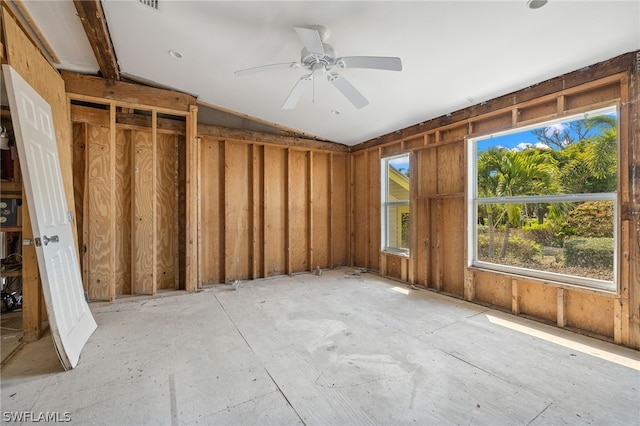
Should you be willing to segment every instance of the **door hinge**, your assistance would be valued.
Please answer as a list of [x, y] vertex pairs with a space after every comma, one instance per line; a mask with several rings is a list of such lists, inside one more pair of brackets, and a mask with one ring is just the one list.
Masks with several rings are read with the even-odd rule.
[[69, 223], [73, 222], [73, 216], [71, 212], [69, 211], [67, 211], [67, 218]]

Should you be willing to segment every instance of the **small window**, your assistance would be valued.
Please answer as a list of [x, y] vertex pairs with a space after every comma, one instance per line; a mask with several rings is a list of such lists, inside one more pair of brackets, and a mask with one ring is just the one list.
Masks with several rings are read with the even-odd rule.
[[399, 156], [390, 157], [382, 160], [381, 186], [382, 206], [382, 250], [395, 251], [409, 253], [410, 217], [410, 168], [409, 153]]
[[565, 283], [611, 291], [616, 290], [617, 238], [617, 162], [618, 154], [617, 131], [617, 109], [612, 107], [515, 130], [471, 139], [469, 147], [469, 176], [469, 261], [470, 265]]

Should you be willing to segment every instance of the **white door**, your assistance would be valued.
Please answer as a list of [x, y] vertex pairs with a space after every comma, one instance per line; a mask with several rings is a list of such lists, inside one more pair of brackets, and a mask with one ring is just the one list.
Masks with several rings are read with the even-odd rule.
[[30, 213], [37, 256], [51, 332], [59, 358], [65, 369], [74, 368], [77, 364], [83, 347], [97, 326], [84, 297], [79, 265], [71, 225], [71, 216], [67, 207], [50, 105], [9, 65], [3, 65], [3, 68], [22, 172]]

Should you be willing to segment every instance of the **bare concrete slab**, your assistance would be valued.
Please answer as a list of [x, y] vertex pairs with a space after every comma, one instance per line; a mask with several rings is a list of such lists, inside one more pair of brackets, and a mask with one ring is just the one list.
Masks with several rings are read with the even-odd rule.
[[62, 372], [49, 337], [27, 345], [1, 370], [3, 423], [6, 413], [64, 413], [76, 424], [317, 424], [328, 425], [365, 424], [603, 424], [638, 424], [640, 413], [640, 357], [638, 352], [423, 290], [416, 290], [368, 273], [354, 278], [337, 269], [318, 276], [307, 274], [245, 282], [236, 290], [226, 285], [213, 286], [200, 293], [151, 298], [133, 298], [111, 304], [91, 306], [99, 328], [90, 339], [75, 371]]

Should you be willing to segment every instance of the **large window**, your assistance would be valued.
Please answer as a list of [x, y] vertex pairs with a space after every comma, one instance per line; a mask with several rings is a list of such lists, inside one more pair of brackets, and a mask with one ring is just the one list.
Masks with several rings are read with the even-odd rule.
[[617, 188], [617, 114], [615, 106], [553, 121], [540, 125], [470, 139], [469, 148], [469, 195], [469, 263], [474, 266], [565, 283], [612, 291], [616, 290]]
[[409, 154], [382, 159], [381, 185], [382, 209], [382, 246], [383, 250], [403, 252], [407, 254], [409, 250], [410, 214], [410, 183], [409, 174], [410, 170], [409, 159]]

